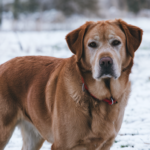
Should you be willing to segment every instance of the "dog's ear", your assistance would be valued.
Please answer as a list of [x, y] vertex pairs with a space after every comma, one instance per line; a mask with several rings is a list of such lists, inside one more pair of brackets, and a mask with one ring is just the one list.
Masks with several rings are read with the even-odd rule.
[[69, 33], [66, 35], [66, 39], [69, 49], [76, 55], [77, 61], [78, 63], [80, 60], [83, 52], [84, 44], [84, 37], [88, 27], [89, 27], [90, 24], [92, 24], [92, 22], [86, 22], [85, 24]]
[[126, 36], [127, 51], [128, 51], [131, 57], [134, 57], [134, 53], [138, 48], [140, 45], [142, 40], [143, 30], [138, 27], [128, 24], [122, 20], [120, 18], [118, 21], [121, 28], [124, 32]]

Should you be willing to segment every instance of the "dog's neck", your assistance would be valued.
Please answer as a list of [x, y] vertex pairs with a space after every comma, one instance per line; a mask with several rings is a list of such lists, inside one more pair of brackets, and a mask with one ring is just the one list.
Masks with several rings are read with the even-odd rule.
[[[131, 70], [132, 64], [131, 62], [131, 67], [125, 71], [122, 72], [120, 77], [118, 79], [114, 79], [112, 78], [108, 80], [102, 80], [98, 81], [94, 79], [93, 80], [92, 73], [89, 71], [83, 70], [85, 71], [80, 72], [79, 67], [76, 62], [75, 56], [74, 56], [67, 60], [71, 62], [69, 63], [67, 63], [67, 68], [66, 66], [67, 72], [66, 74], [65, 72], [65, 82], [66, 86], [70, 87], [68, 90], [69, 94], [73, 99], [73, 100], [77, 102], [82, 101], [84, 100], [82, 99], [86, 99], [85, 95], [89, 97], [87, 98], [91, 98], [84, 92], [82, 90], [82, 83], [81, 76], [82, 78], [83, 77], [86, 84], [90, 93], [100, 100], [107, 99], [105, 98], [110, 99], [110, 97], [113, 97], [118, 103], [123, 99], [121, 98], [123, 95], [127, 95], [127, 98], [130, 92], [130, 90], [129, 73]], [[84, 96], [82, 96], [83, 94], [84, 93]], [[82, 73], [82, 77], [81, 74], [81, 72]], [[127, 94], [126, 93], [127, 90]], [[116, 105], [118, 105], [117, 103]]]
[[125, 91], [127, 87], [130, 89], [129, 86], [130, 88], [129, 76], [129, 72], [131, 72], [131, 68], [133, 64], [132, 60], [131, 63], [129, 65], [128, 69], [122, 71], [121, 76], [117, 79], [112, 78], [102, 79], [98, 81], [94, 79], [93, 80], [92, 73], [89, 71], [87, 71], [83, 69], [79, 68], [80, 66], [78, 63], [77, 65], [79, 69], [79, 74], [83, 77], [86, 84], [88, 88], [90, 93], [96, 97], [101, 100], [106, 99], [106, 98], [109, 99], [112, 97], [117, 100], [117, 98], [118, 100]]

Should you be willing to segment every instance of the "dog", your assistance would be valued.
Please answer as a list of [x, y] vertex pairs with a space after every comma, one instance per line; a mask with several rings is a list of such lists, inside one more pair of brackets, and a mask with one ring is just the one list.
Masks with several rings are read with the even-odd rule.
[[109, 150], [113, 143], [116, 136], [120, 129], [131, 89], [130, 88], [131, 84], [129, 80], [129, 76], [133, 63], [134, 54], [140, 45], [142, 38], [143, 31], [138, 27], [129, 24], [120, 19], [110, 20], [94, 22], [90, 21], [66, 35], [66, 39], [69, 49], [75, 54], [69, 58], [64, 59], [45, 56], [32, 56], [18, 57], [6, 62], [0, 66], [0, 150], [3, 150], [10, 138], [16, 126], [18, 126], [21, 130], [23, 141], [22, 150], [39, 150], [45, 140], [52, 143], [51, 150]]

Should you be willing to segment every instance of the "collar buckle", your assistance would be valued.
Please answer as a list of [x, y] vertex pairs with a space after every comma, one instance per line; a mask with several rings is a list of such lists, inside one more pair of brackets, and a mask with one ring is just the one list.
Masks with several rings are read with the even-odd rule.
[[82, 87], [82, 91], [85, 92], [85, 86], [83, 82]]
[[115, 104], [114, 103], [114, 100], [111, 96], [110, 100], [111, 98], [111, 105]]

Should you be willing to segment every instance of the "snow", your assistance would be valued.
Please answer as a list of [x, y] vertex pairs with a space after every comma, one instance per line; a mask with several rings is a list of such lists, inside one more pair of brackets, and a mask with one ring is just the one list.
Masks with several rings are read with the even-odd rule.
[[[134, 64], [131, 75], [130, 74], [130, 79], [132, 83], [132, 91], [130, 96], [128, 105], [126, 108], [125, 114], [122, 126], [120, 131], [118, 135], [115, 140], [114, 144], [110, 150], [115, 150], [119, 149], [124, 148], [124, 150], [150, 150], [150, 107], [149, 103], [150, 99], [150, 43], [150, 31], [149, 20], [143, 19], [141, 18], [134, 21], [134, 19], [130, 20], [128, 19], [124, 19], [129, 23], [131, 23], [140, 27], [144, 29], [143, 41], [140, 47], [137, 51], [135, 55]], [[45, 55], [59, 57], [63, 57], [63, 58], [71, 56], [72, 54], [67, 47], [65, 40], [65, 35], [70, 31], [64, 30], [57, 31], [41, 32], [0, 32], [0, 63], [4, 63], [8, 60], [17, 56], [34, 55]], [[21, 134], [18, 128], [16, 128], [14, 133], [7, 146], [6, 146], [5, 150], [20, 150], [22, 145], [22, 141]], [[46, 150], [50, 149], [50, 144], [46, 141], [40, 150]]]

